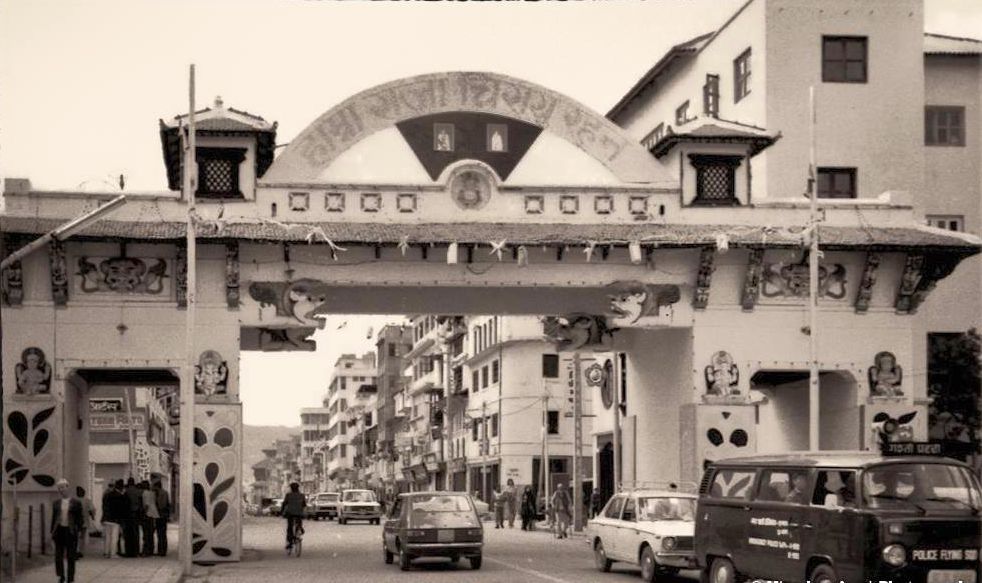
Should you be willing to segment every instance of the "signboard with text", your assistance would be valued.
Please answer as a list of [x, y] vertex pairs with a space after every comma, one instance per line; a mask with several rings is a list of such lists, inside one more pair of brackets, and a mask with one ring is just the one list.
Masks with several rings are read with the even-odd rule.
[[91, 398], [89, 401], [89, 410], [93, 413], [106, 413], [123, 412], [123, 402], [122, 398]]
[[146, 417], [143, 411], [132, 412], [132, 425], [129, 421], [130, 416], [125, 413], [114, 412], [102, 413], [96, 413], [94, 412], [90, 414], [90, 431], [123, 431], [131, 429], [138, 430], [146, 430]]
[[881, 444], [881, 450], [884, 456], [918, 456], [916, 455], [951, 457], [960, 457], [973, 454], [976, 448], [974, 443], [948, 440], [935, 440], [920, 442], [911, 441], [899, 442], [890, 442]]

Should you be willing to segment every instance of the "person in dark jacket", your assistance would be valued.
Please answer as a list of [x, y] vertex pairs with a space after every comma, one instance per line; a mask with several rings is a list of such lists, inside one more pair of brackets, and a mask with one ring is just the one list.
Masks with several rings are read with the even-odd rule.
[[290, 485], [291, 491], [284, 497], [281, 514], [287, 518], [287, 532], [286, 537], [287, 541], [286, 550], [292, 549], [294, 538], [294, 533], [298, 531], [303, 533], [302, 520], [306, 506], [306, 498], [299, 490], [299, 484], [293, 481]]
[[138, 557], [140, 554], [140, 523], [142, 519], [142, 507], [143, 501], [142, 492], [137, 486], [134, 479], [131, 477], [127, 480], [127, 484], [124, 493], [127, 504], [126, 513], [124, 520], [124, 556], [129, 557]]
[[103, 534], [103, 558], [111, 558], [118, 548], [120, 531], [119, 518], [120, 507], [119, 506], [119, 499], [123, 496], [118, 490], [115, 482], [110, 481], [105, 490], [102, 497], [102, 507], [101, 522]]
[[57, 488], [60, 498], [53, 503], [50, 533], [55, 547], [55, 558], [56, 572], [60, 583], [73, 583], [75, 576], [75, 566], [78, 543], [78, 537], [84, 524], [82, 501], [70, 496], [70, 490], [68, 480], [62, 479], [57, 482]]
[[535, 521], [537, 513], [537, 496], [530, 485], [525, 487], [522, 497], [521, 504], [521, 509], [522, 529], [529, 531], [535, 530]]
[[159, 480], [154, 482], [153, 487], [158, 513], [158, 517], [155, 524], [157, 541], [157, 554], [160, 556], [166, 556], [168, 551], [167, 530], [167, 526], [170, 516], [170, 498], [168, 493], [162, 486]]

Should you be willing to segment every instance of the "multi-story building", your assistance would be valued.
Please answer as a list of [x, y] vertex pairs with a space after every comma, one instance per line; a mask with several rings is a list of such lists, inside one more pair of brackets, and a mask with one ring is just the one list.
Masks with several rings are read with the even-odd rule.
[[326, 484], [326, 474], [327, 440], [330, 421], [329, 411], [328, 407], [314, 407], [312, 408], [302, 408], [300, 413], [301, 421], [301, 472], [302, 478], [301, 485], [302, 491], [309, 494], [318, 492], [323, 490]]
[[412, 328], [407, 325], [387, 325], [378, 332], [376, 343], [377, 367], [376, 421], [378, 429], [377, 453], [372, 463], [375, 467], [373, 473], [388, 492], [395, 491], [396, 470], [395, 449], [395, 434], [402, 417], [396, 417], [395, 396], [402, 388], [403, 358], [412, 348]]
[[356, 476], [354, 464], [355, 450], [350, 446], [351, 440], [349, 430], [357, 424], [350, 419], [347, 410], [353, 404], [357, 391], [364, 385], [374, 386], [376, 382], [376, 366], [375, 353], [365, 353], [364, 355], [344, 354], [337, 359], [324, 403], [324, 407], [328, 409], [329, 421], [327, 432], [327, 477], [336, 489], [352, 483]]
[[302, 470], [299, 462], [300, 458], [302, 440], [301, 435], [294, 435], [287, 439], [280, 439], [273, 442], [270, 446], [263, 449], [264, 459], [252, 466], [254, 480], [252, 484], [251, 497], [252, 502], [262, 506], [265, 501], [283, 497], [288, 490], [291, 482], [302, 482]]

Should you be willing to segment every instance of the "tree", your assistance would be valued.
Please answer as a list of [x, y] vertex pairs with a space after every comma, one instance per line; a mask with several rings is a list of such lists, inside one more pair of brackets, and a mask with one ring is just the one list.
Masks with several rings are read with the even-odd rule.
[[980, 410], [982, 383], [980, 376], [980, 356], [982, 352], [982, 339], [977, 329], [973, 328], [962, 334], [930, 334], [928, 338], [928, 396], [932, 399], [929, 422], [931, 434], [939, 438], [972, 443], [974, 452], [979, 452], [980, 430], [982, 426], [982, 414]]

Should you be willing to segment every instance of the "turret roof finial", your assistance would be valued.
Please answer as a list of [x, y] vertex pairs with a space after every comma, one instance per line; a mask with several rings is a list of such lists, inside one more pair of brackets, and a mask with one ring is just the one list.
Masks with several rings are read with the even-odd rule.
[[222, 109], [223, 107], [223, 101], [220, 95], [215, 97], [214, 104], [214, 108], [217, 109]]

